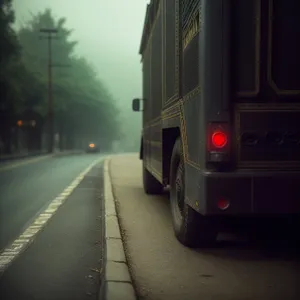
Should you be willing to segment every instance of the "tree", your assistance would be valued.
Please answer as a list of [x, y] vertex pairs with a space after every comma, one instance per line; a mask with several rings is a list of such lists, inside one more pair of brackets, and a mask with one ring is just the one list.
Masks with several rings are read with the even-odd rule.
[[114, 100], [105, 87], [99, 78], [93, 67], [85, 58], [76, 56], [74, 52], [77, 42], [70, 40], [72, 31], [66, 27], [66, 18], [61, 18], [57, 20], [53, 17], [50, 8], [43, 12], [33, 15], [31, 20], [20, 29], [18, 33], [19, 40], [22, 47], [22, 58], [25, 68], [24, 72], [26, 79], [34, 82], [34, 88], [29, 90], [23, 87], [25, 98], [24, 105], [30, 107], [45, 116], [47, 112], [47, 66], [48, 56], [46, 43], [41, 38], [40, 28], [54, 28], [58, 29], [57, 39], [53, 40], [52, 46], [53, 60], [53, 65], [66, 65], [70, 67], [53, 67], [53, 89], [55, 118], [57, 129], [61, 135], [70, 138], [67, 146], [72, 147], [72, 139], [74, 142], [74, 137], [84, 139], [101, 137], [104, 142], [109, 143], [114, 139], [119, 137], [118, 111]]
[[19, 96], [20, 94], [17, 77], [17, 73], [19, 72], [20, 63], [19, 58], [19, 44], [15, 33], [12, 28], [12, 25], [14, 21], [14, 14], [12, 8], [12, 0], [2, 0], [0, 3], [0, 66], [1, 64], [0, 73], [0, 89], [1, 93], [0, 102], [0, 144], [4, 144], [4, 148], [0, 146], [0, 153], [1, 149], [7, 153], [11, 152], [11, 126], [14, 120], [14, 116], [18, 107], [18, 103], [20, 100]]

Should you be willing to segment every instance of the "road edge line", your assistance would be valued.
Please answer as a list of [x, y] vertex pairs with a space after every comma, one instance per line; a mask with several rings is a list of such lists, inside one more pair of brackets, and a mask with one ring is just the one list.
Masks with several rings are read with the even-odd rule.
[[105, 159], [103, 171], [104, 173], [104, 194], [105, 216], [105, 249], [104, 276], [104, 280], [100, 287], [99, 300], [104, 298], [106, 300], [116, 300], [120, 299], [125, 300], [137, 300], [136, 293], [132, 281], [125, 253], [118, 217], [116, 207], [115, 199], [113, 193], [113, 187], [110, 174], [110, 169], [109, 167], [112, 157], [110, 156]]

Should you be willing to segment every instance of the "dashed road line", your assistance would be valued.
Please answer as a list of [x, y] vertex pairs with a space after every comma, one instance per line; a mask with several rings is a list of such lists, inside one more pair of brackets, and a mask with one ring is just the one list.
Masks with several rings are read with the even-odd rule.
[[58, 209], [67, 199], [78, 185], [79, 185], [86, 175], [92, 168], [103, 160], [103, 157], [94, 161], [82, 172], [74, 179], [68, 187], [48, 205], [44, 211], [37, 216], [37, 217], [18, 238], [0, 253], [0, 272], [4, 272], [9, 266], [32, 242], [35, 238], [38, 233], [43, 229], [48, 222], [54, 215]]

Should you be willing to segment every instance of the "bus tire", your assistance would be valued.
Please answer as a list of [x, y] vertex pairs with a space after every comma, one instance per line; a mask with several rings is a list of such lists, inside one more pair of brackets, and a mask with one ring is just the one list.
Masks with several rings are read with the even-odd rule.
[[163, 185], [149, 172], [143, 162], [143, 185], [145, 193], [150, 195], [161, 194], [163, 191]]
[[193, 248], [198, 247], [205, 247], [210, 246], [215, 242], [217, 235], [217, 230], [207, 217], [201, 215], [188, 205], [185, 203], [185, 192], [184, 188], [185, 182], [185, 171], [182, 147], [181, 139], [179, 137], [175, 143], [171, 157], [170, 174], [170, 203], [172, 215], [172, 219], [175, 235], [179, 242], [185, 246]]

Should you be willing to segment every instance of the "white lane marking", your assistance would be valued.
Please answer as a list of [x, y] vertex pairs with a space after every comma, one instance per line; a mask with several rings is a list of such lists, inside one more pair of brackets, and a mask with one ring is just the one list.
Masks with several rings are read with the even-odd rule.
[[81, 182], [89, 171], [96, 165], [101, 162], [105, 158], [101, 158], [94, 161], [82, 172], [77, 176], [65, 190], [50, 203], [44, 211], [37, 216], [37, 217], [18, 238], [0, 253], [0, 272], [5, 271], [15, 258], [23, 252], [31, 243], [39, 232], [44, 228], [47, 223], [53, 216], [61, 205], [63, 204], [73, 191]]

